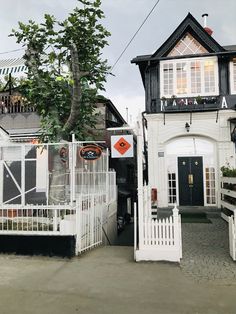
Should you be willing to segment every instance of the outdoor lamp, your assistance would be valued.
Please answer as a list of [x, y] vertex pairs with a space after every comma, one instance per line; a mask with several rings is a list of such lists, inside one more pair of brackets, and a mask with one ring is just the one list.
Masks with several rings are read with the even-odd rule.
[[190, 130], [190, 124], [189, 126], [188, 122], [186, 122], [185, 127], [187, 132], [191, 131]]

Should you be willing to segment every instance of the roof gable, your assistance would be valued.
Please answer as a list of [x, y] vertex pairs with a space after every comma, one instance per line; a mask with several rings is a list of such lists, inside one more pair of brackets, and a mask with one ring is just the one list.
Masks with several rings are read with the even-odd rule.
[[206, 51], [201, 53], [212, 52], [222, 52], [226, 50], [220, 45], [211, 37], [194, 17], [189, 13], [186, 17], [167, 40], [163, 44], [152, 56], [152, 58], [156, 58], [167, 57], [178, 44], [184, 38], [189, 34], [202, 48], [202, 49]]
[[188, 55], [192, 55], [204, 53], [208, 53], [208, 52], [205, 47], [202, 46], [190, 33], [186, 33], [177, 43], [168, 55], [168, 57]]

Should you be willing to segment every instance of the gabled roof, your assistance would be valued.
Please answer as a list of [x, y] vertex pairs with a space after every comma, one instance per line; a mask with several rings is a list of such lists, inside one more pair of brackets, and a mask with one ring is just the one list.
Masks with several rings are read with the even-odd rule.
[[183, 36], [185, 34], [188, 32], [192, 34], [194, 38], [198, 40], [200, 44], [204, 47], [210, 52], [221, 52], [225, 51], [225, 49], [215, 41], [213, 37], [209, 35], [197, 20], [189, 13], [186, 17], [182, 22], [176, 29], [172, 34], [162, 45], [152, 56], [153, 58], [158, 57], [163, 57], [167, 56], [168, 53], [176, 44]]
[[148, 55], [138, 56], [131, 61], [133, 63], [140, 64], [144, 62], [158, 60], [167, 57], [168, 54], [178, 42], [186, 33], [190, 33], [210, 54], [221, 54], [227, 53], [230, 49], [226, 49], [219, 44], [213, 37], [209, 35], [199, 22], [189, 13], [185, 18], [170, 36], [157, 50], [154, 54]]

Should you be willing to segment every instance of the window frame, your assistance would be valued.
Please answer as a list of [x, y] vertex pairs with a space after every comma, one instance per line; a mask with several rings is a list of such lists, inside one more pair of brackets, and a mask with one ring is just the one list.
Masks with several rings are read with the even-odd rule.
[[232, 94], [236, 94], [236, 83], [234, 87], [234, 78], [236, 81], [236, 71], [235, 74], [235, 78], [234, 75], [234, 65], [236, 69], [236, 58], [233, 58], [232, 62], [231, 60], [230, 63], [230, 67], [229, 65], [230, 71], [230, 93]]
[[[178, 98], [194, 97], [201, 96], [219, 96], [219, 82], [218, 63], [218, 59], [215, 55], [210, 57], [185, 58], [172, 59], [166, 60], [160, 60], [160, 97], [171, 98], [173, 95]], [[204, 73], [204, 61], [214, 61], [214, 68], [215, 88], [215, 92], [205, 92], [204, 88], [205, 84]], [[187, 90], [190, 91], [185, 94], [177, 94], [177, 63], [186, 63], [187, 69]], [[197, 93], [191, 93], [191, 62], [195, 62], [200, 60], [200, 65], [201, 87], [201, 92]], [[173, 65], [173, 94], [164, 94], [164, 65], [171, 64]]]

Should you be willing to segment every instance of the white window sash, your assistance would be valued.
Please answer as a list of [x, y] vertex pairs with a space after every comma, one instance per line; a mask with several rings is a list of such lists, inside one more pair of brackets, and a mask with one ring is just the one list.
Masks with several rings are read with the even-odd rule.
[[[203, 58], [180, 59], [160, 61], [160, 93], [161, 97], [171, 98], [174, 94], [176, 97], [183, 98], [187, 97], [208, 96], [215, 96], [219, 95], [219, 87], [218, 66], [218, 62], [217, 57], [207, 57]], [[180, 62], [185, 62], [187, 67], [187, 87], [188, 93], [184, 94], [177, 94], [177, 72], [176, 67], [177, 63], [182, 63]], [[205, 92], [205, 82], [204, 65], [204, 61], [211, 61], [209, 60], [214, 61], [214, 68], [215, 88], [215, 92]], [[200, 61], [201, 81], [201, 92], [199, 93], [191, 93], [191, 62], [195, 62], [193, 61]], [[173, 86], [173, 95], [165, 94], [164, 91], [164, 71], [163, 73], [164, 65], [168, 63], [168, 64], [172, 63], [173, 65], [173, 81], [174, 79]], [[233, 66], [232, 64], [232, 68], [233, 70]], [[233, 85], [233, 81], [232, 79], [232, 83]]]
[[234, 75], [234, 67], [236, 67], [236, 61], [235, 59], [235, 64], [232, 60], [230, 63], [230, 90], [231, 94], [236, 94], [236, 86], [234, 86], [235, 75], [236, 75], [235, 73]]

